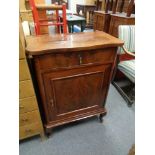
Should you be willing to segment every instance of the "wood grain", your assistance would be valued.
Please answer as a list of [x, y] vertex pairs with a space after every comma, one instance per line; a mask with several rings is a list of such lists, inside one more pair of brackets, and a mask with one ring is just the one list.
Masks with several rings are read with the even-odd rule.
[[94, 31], [96, 32], [91, 32], [74, 34], [70, 34], [62, 35], [58, 34], [50, 36], [51, 35], [37, 36], [32, 36], [27, 38], [27, 46], [26, 50], [27, 54], [31, 55], [35, 55], [49, 53], [57, 53], [79, 51], [83, 50], [84, 51], [109, 47], [115, 47], [123, 45], [123, 41], [120, 40], [110, 35], [100, 31]]
[[31, 37], [27, 39], [28, 45], [27, 50], [27, 54], [33, 56], [32, 61], [33, 74], [35, 74], [36, 79], [39, 90], [38, 94], [41, 98], [40, 106], [42, 110], [42, 115], [44, 122], [43, 122], [47, 133], [50, 133], [50, 131], [53, 127], [74, 121], [97, 115], [100, 115], [100, 119], [106, 112], [105, 105], [112, 74], [117, 53], [117, 47], [123, 45], [123, 42], [120, 40], [100, 31], [95, 31], [97, 32], [73, 34], [48, 36], [50, 35], [43, 36]]
[[22, 98], [24, 99], [19, 99], [19, 112], [20, 114], [33, 111], [33, 110], [37, 110], [38, 109], [37, 105], [37, 101], [35, 96], [31, 96], [33, 97]]

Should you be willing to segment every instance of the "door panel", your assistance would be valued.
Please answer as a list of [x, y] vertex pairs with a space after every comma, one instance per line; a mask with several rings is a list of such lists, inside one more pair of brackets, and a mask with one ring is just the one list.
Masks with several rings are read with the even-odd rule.
[[102, 103], [103, 103], [106, 96], [106, 91], [109, 84], [109, 78], [111, 67], [111, 65], [101, 65], [99, 66], [85, 67], [81, 68], [77, 68], [70, 70], [65, 70], [60, 72], [58, 71], [44, 73], [43, 76], [45, 87], [45, 91], [47, 100], [47, 104], [50, 116], [49, 120], [63, 119], [64, 115], [68, 117], [72, 115], [77, 115], [81, 113], [87, 109], [88, 111], [103, 107]]

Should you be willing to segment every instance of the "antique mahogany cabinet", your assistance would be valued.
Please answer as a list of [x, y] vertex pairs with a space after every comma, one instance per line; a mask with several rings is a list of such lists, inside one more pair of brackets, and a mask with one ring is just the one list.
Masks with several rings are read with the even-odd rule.
[[48, 35], [36, 36], [32, 36], [27, 39], [27, 46], [26, 51], [27, 55], [31, 60], [33, 65], [32, 67], [34, 72], [36, 76], [36, 82], [38, 83], [39, 93], [41, 98], [40, 107], [42, 107], [42, 116], [44, 119], [44, 126], [46, 130], [46, 133], [50, 133], [51, 129], [56, 126], [93, 116], [98, 115], [101, 121], [104, 114], [106, 114], [105, 104], [110, 82], [115, 61], [117, 52], [117, 47], [123, 45], [123, 41], [120, 40], [105, 33], [100, 31], [92, 32], [81, 33], [62, 35], [59, 34], [50, 36]]

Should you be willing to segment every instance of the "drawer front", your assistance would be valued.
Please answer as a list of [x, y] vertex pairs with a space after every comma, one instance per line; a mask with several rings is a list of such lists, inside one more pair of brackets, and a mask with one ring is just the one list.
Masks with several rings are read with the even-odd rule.
[[77, 55], [73, 53], [69, 53], [65, 54], [49, 54], [42, 56], [38, 57], [37, 61], [38, 60], [37, 64], [38, 63], [39, 64], [39, 68], [42, 70], [58, 68], [68, 67], [73, 66], [77, 66], [79, 63]]
[[88, 64], [101, 63], [113, 62], [115, 55], [116, 48], [106, 48], [104, 49], [96, 50], [81, 52], [83, 53], [77, 52], [72, 52], [68, 54], [49, 54], [42, 56], [41, 56], [36, 59], [35, 60], [37, 66], [36, 67], [42, 70], [45, 70], [59, 68], [65, 68], [76, 67], [84, 64], [84, 65]]
[[38, 119], [40, 119], [39, 115], [39, 111], [37, 110], [34, 111], [22, 114], [19, 115], [19, 125], [22, 126], [37, 122], [41, 121]]
[[34, 89], [32, 83], [32, 81], [31, 80], [27, 80], [25, 81], [20, 81], [19, 84], [19, 98], [24, 98], [32, 96], [34, 96], [35, 92], [34, 94]]
[[19, 113], [21, 114], [27, 112], [34, 111], [32, 110], [37, 110], [38, 109], [37, 105], [37, 101], [35, 96], [26, 98], [22, 99], [19, 99]]
[[42, 128], [40, 123], [32, 123], [34, 124], [27, 125], [20, 127], [19, 128], [19, 138], [21, 139], [29, 137], [35, 135], [40, 134], [38, 133], [42, 132]]
[[112, 63], [114, 61], [115, 55], [115, 48], [108, 48], [106, 49], [96, 50], [94, 51], [84, 52], [81, 54], [80, 55], [80, 64], [88, 64], [103, 63], [110, 63], [108, 62]]
[[19, 78], [20, 82], [22, 80], [27, 80], [31, 78], [30, 75], [30, 74], [29, 70], [28, 65], [25, 59], [21, 60], [19, 60]]

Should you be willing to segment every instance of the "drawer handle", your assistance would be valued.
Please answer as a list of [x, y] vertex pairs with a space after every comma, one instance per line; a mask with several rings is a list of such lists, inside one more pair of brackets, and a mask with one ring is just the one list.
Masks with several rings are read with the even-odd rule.
[[80, 65], [84, 62], [82, 62], [82, 57], [80, 53], [79, 56], [79, 63]]

